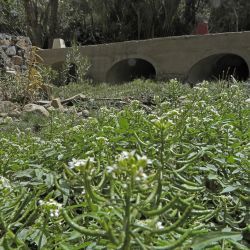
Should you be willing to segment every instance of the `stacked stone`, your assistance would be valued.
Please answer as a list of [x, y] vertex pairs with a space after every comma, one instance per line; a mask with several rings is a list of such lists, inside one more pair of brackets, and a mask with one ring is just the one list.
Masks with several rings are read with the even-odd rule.
[[0, 33], [0, 71], [13, 72], [22, 72], [26, 70], [27, 70], [27, 65], [29, 56], [32, 46], [30, 39], [27, 37], [10, 35], [6, 34]]

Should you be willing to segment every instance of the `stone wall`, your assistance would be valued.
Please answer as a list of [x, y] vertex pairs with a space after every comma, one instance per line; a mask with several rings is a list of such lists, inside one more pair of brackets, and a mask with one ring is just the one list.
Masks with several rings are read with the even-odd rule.
[[11, 72], [21, 72], [27, 70], [27, 65], [29, 56], [32, 46], [30, 39], [27, 37], [10, 35], [6, 34], [0, 33], [0, 71]]

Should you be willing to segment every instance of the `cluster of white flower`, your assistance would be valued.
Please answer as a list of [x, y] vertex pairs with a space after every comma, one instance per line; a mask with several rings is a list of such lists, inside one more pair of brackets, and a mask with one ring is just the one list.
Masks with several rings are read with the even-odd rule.
[[180, 115], [180, 111], [177, 109], [172, 109], [174, 110], [171, 110], [165, 114], [168, 116], [173, 117], [178, 117]]
[[40, 206], [42, 206], [49, 211], [51, 217], [59, 217], [61, 208], [62, 208], [62, 204], [59, 203], [52, 199], [48, 200], [50, 201], [45, 201], [41, 200], [38, 202]]
[[114, 171], [118, 169], [118, 166], [115, 164], [111, 166], [107, 166], [106, 169], [109, 174], [113, 173]]
[[71, 132], [79, 132], [84, 131], [85, 126], [83, 125], [77, 125], [73, 127], [68, 130], [69, 134]]
[[88, 162], [92, 163], [96, 163], [95, 162], [94, 158], [91, 158], [91, 157], [87, 159], [77, 159], [73, 158], [71, 162], [68, 163], [69, 168], [73, 169], [74, 168], [82, 166], [85, 166]]
[[140, 181], [146, 181], [148, 177], [144, 172], [143, 168], [141, 167], [140, 167], [136, 174], [135, 180], [139, 182]]
[[118, 157], [118, 159], [117, 157], [118, 162], [128, 159], [135, 156], [135, 151], [128, 152], [126, 151], [122, 151], [120, 155]]
[[63, 159], [64, 155], [63, 154], [59, 154], [57, 158], [58, 160], [59, 161]]
[[164, 229], [164, 225], [163, 227], [162, 222], [158, 221], [160, 222], [157, 222], [155, 226], [157, 230], [158, 229], [159, 230]]

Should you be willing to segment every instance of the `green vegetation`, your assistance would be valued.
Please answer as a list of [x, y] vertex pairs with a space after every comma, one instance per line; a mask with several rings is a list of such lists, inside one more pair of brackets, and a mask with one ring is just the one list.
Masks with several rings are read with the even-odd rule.
[[51, 47], [53, 39], [60, 37], [64, 39], [68, 45], [75, 39], [81, 44], [94, 44], [139, 39], [146, 39], [150, 38], [177, 35], [192, 34], [196, 26], [198, 20], [208, 21], [209, 25], [209, 30], [211, 33], [222, 32], [233, 32], [237, 31], [250, 30], [250, 21], [249, 16], [250, 6], [250, 2], [246, 0], [128, 0], [124, 1], [118, 0], [0, 0], [0, 28], [1, 32], [17, 34], [24, 34], [30, 37], [34, 45], [45, 48]]
[[[249, 93], [239, 84], [232, 84], [228, 82], [203, 83], [191, 88], [174, 80], [167, 83], [156, 83], [148, 81], [137, 80], [131, 83], [117, 86], [102, 85], [93, 87], [86, 84], [82, 86], [75, 84], [54, 89], [53, 95], [67, 97], [80, 92], [90, 97], [118, 97], [131, 100], [123, 108], [107, 107], [98, 108], [92, 118], [84, 119], [71, 115], [55, 113], [47, 120], [36, 117], [25, 117], [21, 123], [0, 126], [0, 250], [17, 249], [69, 250], [84, 249], [197, 249], [249, 249], [250, 245], [249, 155], [250, 120]], [[142, 104], [145, 99], [150, 103], [146, 106]], [[37, 130], [37, 121], [40, 126]]]

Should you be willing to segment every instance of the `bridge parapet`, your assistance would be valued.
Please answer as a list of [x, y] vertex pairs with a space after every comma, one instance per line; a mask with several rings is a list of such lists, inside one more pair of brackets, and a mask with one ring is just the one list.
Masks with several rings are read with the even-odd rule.
[[[229, 33], [173, 37], [160, 38], [138, 41], [131, 41], [107, 44], [83, 46], [80, 49], [82, 56], [88, 57], [92, 65], [89, 74], [96, 82], [121, 82], [130, 80], [137, 77], [154, 78], [159, 79], [164, 77], [169, 78], [176, 77], [193, 83], [204, 80], [209, 80], [224, 77], [226, 73], [233, 74], [240, 80], [245, 80], [249, 77], [250, 57], [250, 32], [237, 32], [235, 33]], [[64, 62], [69, 48], [43, 50], [39, 52], [45, 64], [52, 65], [58, 65]]]

